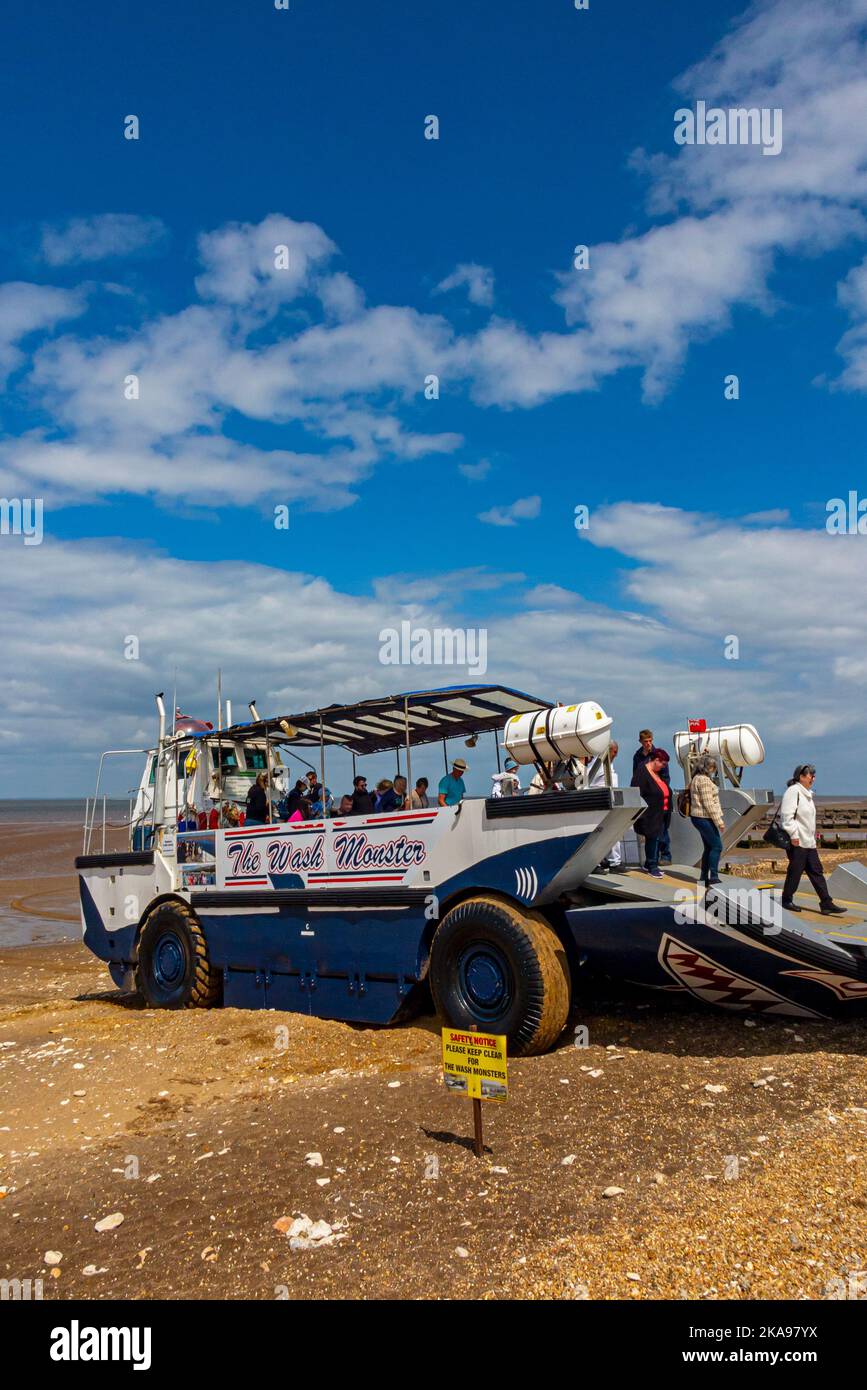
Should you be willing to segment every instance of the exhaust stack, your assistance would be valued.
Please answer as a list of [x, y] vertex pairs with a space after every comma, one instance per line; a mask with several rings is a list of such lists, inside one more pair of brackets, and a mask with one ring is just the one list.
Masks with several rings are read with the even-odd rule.
[[164, 750], [166, 735], [166, 715], [164, 703], [164, 692], [159, 692], [155, 697], [159, 718], [159, 732], [154, 773], [154, 790], [152, 808], [152, 841], [156, 839], [156, 831], [162, 826], [165, 816]]

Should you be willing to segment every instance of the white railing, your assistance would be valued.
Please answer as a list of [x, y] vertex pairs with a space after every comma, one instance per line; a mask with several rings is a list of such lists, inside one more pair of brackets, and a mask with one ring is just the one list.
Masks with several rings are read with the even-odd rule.
[[[108, 750], [102, 753], [99, 764], [95, 791], [92, 804], [89, 797], [86, 802], [82, 853], [86, 854], [90, 852], [95, 824], [97, 804], [99, 800], [101, 780], [104, 762], [107, 757], [127, 755], [141, 755], [146, 754], [151, 750], [131, 749]], [[106, 848], [107, 810], [107, 794], [103, 793], [102, 800], [102, 853]]]

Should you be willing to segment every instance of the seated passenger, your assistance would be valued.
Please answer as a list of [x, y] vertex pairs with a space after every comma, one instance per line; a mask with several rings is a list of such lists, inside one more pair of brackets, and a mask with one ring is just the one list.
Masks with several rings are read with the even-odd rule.
[[394, 778], [394, 791], [399, 803], [395, 809], [409, 809], [410, 802], [409, 801], [407, 780], [404, 776], [399, 774]]
[[322, 792], [322, 787], [321, 783], [317, 783], [316, 791], [317, 795], [316, 799], [310, 802], [309, 813], [313, 819], [317, 819], [328, 816], [333, 814], [333, 796], [328, 787], [324, 787], [324, 800], [321, 794]]
[[376, 792], [375, 809], [377, 813], [398, 809], [398, 800], [395, 793], [393, 782], [389, 779], [381, 779], [377, 785]]
[[257, 776], [247, 795], [246, 802], [246, 825], [263, 825], [269, 823], [269, 808], [267, 796], [267, 778], [265, 773], [260, 772]]
[[555, 770], [555, 781], [565, 790], [582, 790], [588, 786], [589, 768], [592, 760], [589, 756], [583, 757], [573, 757], [560, 763]]
[[294, 788], [290, 790], [285, 798], [285, 819], [291, 819], [294, 812], [301, 809], [301, 804], [306, 798], [306, 791], [307, 783], [302, 779], [298, 779], [295, 784]]
[[558, 789], [556, 785], [554, 774], [556, 764], [549, 762], [541, 764], [541, 771], [538, 766], [531, 780], [528, 791], [528, 795], [535, 795]]
[[513, 759], [505, 759], [505, 770], [501, 773], [492, 775], [493, 786], [492, 793], [492, 798], [499, 798], [520, 795], [521, 786], [516, 764]]
[[427, 794], [429, 785], [427, 777], [421, 777], [417, 781], [410, 798], [410, 806], [413, 810], [429, 808], [430, 802]]
[[358, 775], [354, 778], [352, 798], [352, 815], [372, 814], [375, 809], [375, 799], [373, 794], [368, 791], [366, 776]]

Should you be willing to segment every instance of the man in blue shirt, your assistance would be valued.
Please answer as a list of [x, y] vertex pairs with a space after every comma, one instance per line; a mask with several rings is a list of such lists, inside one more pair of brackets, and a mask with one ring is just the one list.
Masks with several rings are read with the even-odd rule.
[[463, 759], [459, 758], [453, 761], [451, 773], [443, 777], [439, 782], [438, 795], [438, 803], [439, 807], [458, 805], [462, 800], [466, 791], [463, 779], [463, 774], [467, 769], [467, 764]]
[[393, 785], [385, 791], [379, 799], [376, 810], [380, 812], [388, 812], [405, 809], [407, 780], [401, 775], [397, 775], [394, 780]]

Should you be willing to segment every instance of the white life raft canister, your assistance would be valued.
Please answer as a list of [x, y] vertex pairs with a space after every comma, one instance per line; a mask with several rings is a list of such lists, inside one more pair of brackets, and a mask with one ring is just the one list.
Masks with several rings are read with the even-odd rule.
[[675, 753], [681, 766], [686, 767], [688, 754], [699, 755], [707, 754], [718, 759], [724, 758], [735, 767], [754, 766], [764, 762], [765, 752], [762, 741], [755, 727], [749, 723], [711, 728], [701, 733], [676, 732], [674, 736]]
[[530, 764], [536, 761], [554, 762], [574, 757], [601, 757], [607, 752], [611, 737], [612, 720], [595, 701], [586, 701], [578, 704], [533, 711], [512, 717], [506, 725], [503, 746], [518, 764]]

